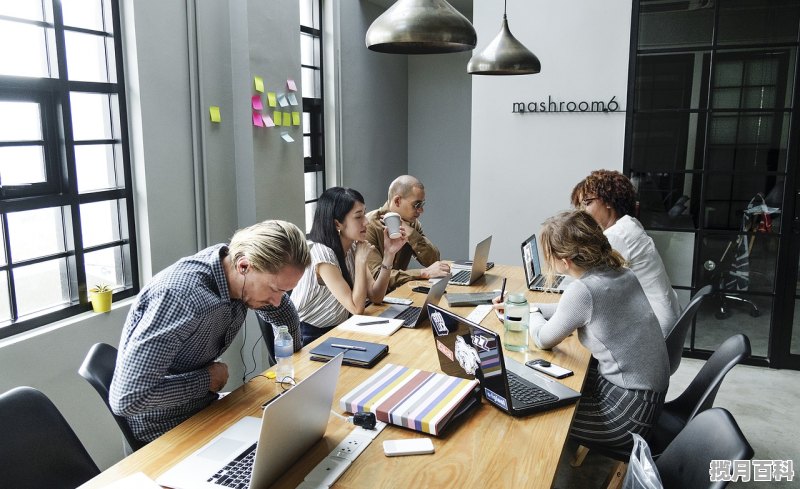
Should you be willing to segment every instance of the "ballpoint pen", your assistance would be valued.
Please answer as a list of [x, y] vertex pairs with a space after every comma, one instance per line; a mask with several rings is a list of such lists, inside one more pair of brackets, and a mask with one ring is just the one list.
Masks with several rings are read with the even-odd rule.
[[366, 348], [358, 346], [353, 345], [341, 344], [332, 344], [329, 346], [336, 348], [348, 350], [361, 351], [366, 352], [367, 350]]
[[384, 324], [390, 322], [387, 320], [378, 320], [376, 321], [371, 321], [356, 323], [357, 326], [363, 326], [379, 324]]
[[502, 284], [500, 294], [500, 301], [502, 304], [503, 300], [504, 290], [505, 290], [507, 278], [505, 276], [502, 281]]

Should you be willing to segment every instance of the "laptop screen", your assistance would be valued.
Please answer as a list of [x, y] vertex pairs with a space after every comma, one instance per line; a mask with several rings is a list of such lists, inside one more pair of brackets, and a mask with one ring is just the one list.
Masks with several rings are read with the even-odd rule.
[[529, 288], [540, 274], [541, 270], [539, 259], [538, 250], [535, 233], [522, 243], [522, 254], [527, 284]]

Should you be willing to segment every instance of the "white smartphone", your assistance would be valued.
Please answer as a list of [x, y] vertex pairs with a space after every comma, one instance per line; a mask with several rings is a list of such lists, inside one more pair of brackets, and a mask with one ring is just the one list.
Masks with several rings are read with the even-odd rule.
[[411, 439], [388, 440], [383, 442], [384, 454], [389, 457], [396, 456], [410, 455], [427, 454], [434, 453], [435, 450], [431, 438], [413, 438]]
[[526, 366], [549, 375], [558, 379], [564, 378], [573, 375], [573, 371], [551, 363], [542, 359], [534, 359], [536, 360], [531, 360], [525, 363]]

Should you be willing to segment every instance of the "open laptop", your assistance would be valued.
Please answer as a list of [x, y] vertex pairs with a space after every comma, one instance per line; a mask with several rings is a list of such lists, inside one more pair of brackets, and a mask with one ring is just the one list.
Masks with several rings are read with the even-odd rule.
[[[343, 354], [339, 354], [298, 384], [266, 405], [261, 419], [254, 417], [242, 418], [218, 436], [170, 469], [155, 481], [162, 486], [178, 489], [241, 487], [254, 489], [268, 487], [286, 471], [301, 456], [323, 436], [327, 427]], [[244, 465], [245, 474], [237, 478], [234, 474], [236, 468], [230, 467], [232, 462]]]
[[565, 289], [571, 282], [574, 278], [561, 274], [556, 274], [554, 278], [554, 283], [549, 287], [544, 286], [546, 279], [542, 272], [540, 264], [536, 235], [532, 235], [521, 244], [522, 257], [528, 289], [534, 291], [559, 293], [563, 293]]
[[482, 277], [486, 271], [492, 237], [491, 235], [477, 244], [475, 250], [470, 269], [458, 271], [449, 279], [449, 283], [455, 285], [470, 285]]
[[437, 282], [431, 285], [424, 302], [421, 307], [397, 305], [391, 305], [378, 316], [381, 317], [399, 319], [403, 320], [402, 327], [414, 328], [423, 324], [428, 317], [426, 305], [431, 304], [438, 305], [441, 300], [451, 275], [447, 275]]
[[554, 379], [545, 378], [530, 368], [510, 358], [504, 359], [500, 336], [494, 332], [437, 306], [428, 306], [434, 340], [442, 371], [449, 375], [468, 379], [477, 378], [480, 382], [487, 400], [508, 414], [515, 416], [523, 416], [576, 402], [581, 397], [580, 393], [565, 386]]

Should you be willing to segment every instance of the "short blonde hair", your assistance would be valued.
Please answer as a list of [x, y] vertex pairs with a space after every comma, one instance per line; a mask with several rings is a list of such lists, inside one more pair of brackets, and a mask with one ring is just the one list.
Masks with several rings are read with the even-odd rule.
[[287, 265], [302, 270], [311, 265], [310, 252], [304, 235], [297, 226], [289, 222], [280, 220], [267, 220], [239, 230], [233, 236], [228, 247], [231, 259], [235, 263], [242, 258], [246, 258], [255, 270], [273, 274], [277, 273]]
[[576, 210], [561, 213], [546, 220], [540, 234], [541, 242], [544, 258], [549, 266], [545, 275], [548, 283], [552, 285], [554, 278], [554, 265], [557, 260], [568, 258], [577, 266], [585, 270], [589, 270], [600, 267], [607, 267], [617, 270], [625, 266], [625, 260], [617, 251], [613, 250], [601, 227], [586, 211]]

